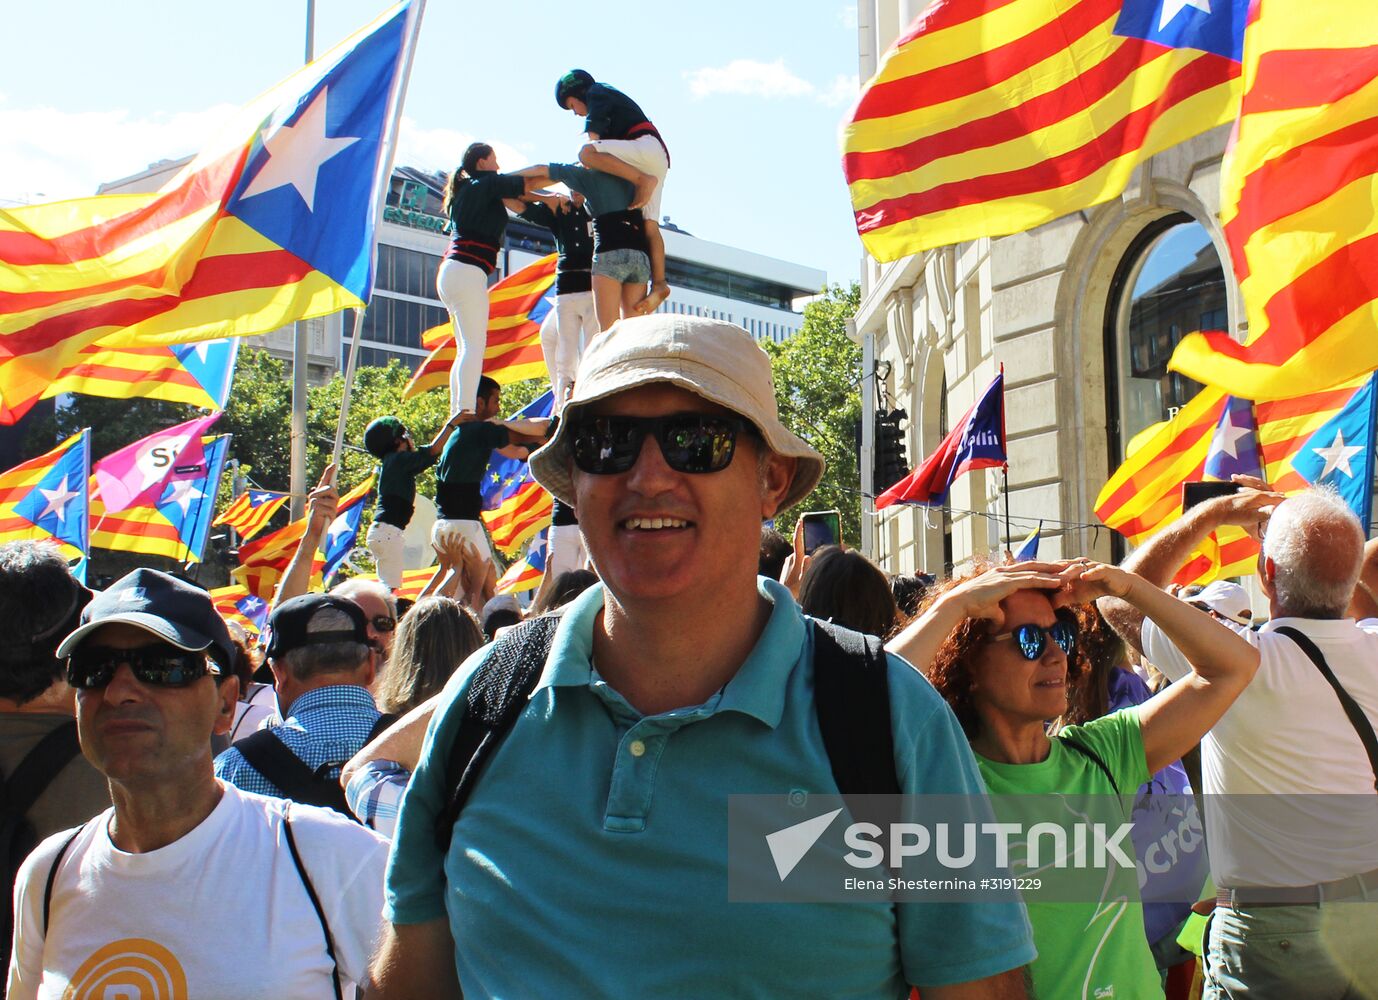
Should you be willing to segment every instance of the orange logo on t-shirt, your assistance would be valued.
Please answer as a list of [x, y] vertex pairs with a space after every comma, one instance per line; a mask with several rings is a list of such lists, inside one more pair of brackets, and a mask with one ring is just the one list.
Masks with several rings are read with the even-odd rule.
[[163, 946], [151, 940], [131, 938], [115, 941], [97, 950], [76, 971], [63, 995], [63, 1000], [189, 1000], [185, 973], [177, 958]]

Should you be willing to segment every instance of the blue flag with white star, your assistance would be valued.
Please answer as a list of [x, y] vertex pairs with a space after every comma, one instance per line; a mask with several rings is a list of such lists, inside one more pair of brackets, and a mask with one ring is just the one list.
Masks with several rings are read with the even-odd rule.
[[1247, 20], [1250, 0], [1125, 0], [1114, 30], [1115, 35], [1138, 38], [1170, 48], [1195, 49], [1216, 54], [1237, 62], [1242, 62], [1244, 30]]
[[203, 446], [202, 460], [194, 465], [176, 468], [169, 476], [156, 504], [157, 510], [176, 529], [186, 551], [184, 561], [200, 561], [203, 556], [216, 503], [216, 498], [226, 459], [231, 435], [221, 435]]
[[337, 514], [328, 529], [325, 540], [323, 557], [324, 559], [323, 578], [329, 580], [340, 564], [355, 546], [365, 505], [369, 494], [366, 490], [349, 503], [337, 510]]
[[1227, 482], [1236, 474], [1264, 478], [1261, 463], [1257, 424], [1250, 400], [1229, 396], [1218, 420], [1210, 444], [1203, 470], [1205, 477]]
[[51, 539], [57, 542], [68, 556], [81, 559], [73, 572], [84, 581], [89, 551], [89, 525], [90, 431], [85, 428], [52, 450], [0, 474], [0, 542], [23, 539], [34, 540]]
[[1343, 408], [1313, 433], [1292, 460], [1293, 468], [1313, 485], [1332, 485], [1355, 512], [1366, 530], [1371, 521], [1375, 442], [1375, 374], [1362, 385]]

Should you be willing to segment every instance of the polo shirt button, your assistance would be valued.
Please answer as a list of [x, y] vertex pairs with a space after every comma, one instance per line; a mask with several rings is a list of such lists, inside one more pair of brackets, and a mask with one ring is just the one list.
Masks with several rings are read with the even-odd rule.
[[646, 747], [644, 742], [640, 740], [633, 740], [629, 745], [628, 749], [632, 756], [638, 758], [642, 757], [646, 751]]

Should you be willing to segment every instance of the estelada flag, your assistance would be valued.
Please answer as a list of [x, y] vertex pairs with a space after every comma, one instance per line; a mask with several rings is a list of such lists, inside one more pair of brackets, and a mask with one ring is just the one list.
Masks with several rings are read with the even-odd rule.
[[82, 557], [77, 573], [83, 580], [89, 552], [89, 519], [90, 431], [84, 429], [47, 452], [0, 473], [0, 542], [53, 539], [68, 558]]
[[267, 332], [292, 321], [365, 305], [373, 283], [375, 226], [384, 171], [384, 135], [400, 95], [403, 55], [416, 10], [405, 0], [239, 112], [222, 133], [158, 193], [109, 195], [0, 211], [0, 371], [0, 422], [11, 423], [94, 343], [121, 347], [179, 343]]
[[[549, 376], [540, 344], [540, 327], [553, 308], [557, 255], [551, 254], [515, 272], [493, 285], [489, 291], [490, 310], [483, 373], [502, 384]], [[429, 390], [448, 386], [450, 371], [457, 354], [453, 325], [447, 322], [422, 332], [422, 345], [432, 351], [403, 391], [403, 398], [407, 399]]]
[[289, 499], [289, 494], [265, 490], [249, 489], [234, 500], [214, 523], [218, 525], [225, 525], [234, 528], [246, 542], [264, 528], [272, 517]]
[[929, 457], [915, 470], [876, 498], [875, 505], [878, 510], [897, 502], [928, 506], [940, 506], [946, 503], [950, 487], [957, 477], [969, 470], [1003, 466], [1007, 463], [1002, 370], [984, 391], [978, 400], [962, 417]]
[[[864, 89], [843, 130], [843, 165], [859, 234], [870, 254], [882, 262], [960, 241], [1019, 232], [1117, 196], [1125, 188], [1136, 166], [1148, 157], [1233, 118], [1238, 108], [1241, 48], [1249, 0], [935, 0], [898, 39]], [[1314, 6], [1282, 0], [1313, 16]]]

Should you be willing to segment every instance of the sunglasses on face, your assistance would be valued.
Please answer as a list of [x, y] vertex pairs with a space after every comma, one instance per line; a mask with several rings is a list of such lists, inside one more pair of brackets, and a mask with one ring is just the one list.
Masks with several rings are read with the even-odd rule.
[[1030, 623], [1019, 626], [1012, 631], [991, 636], [990, 641], [995, 642], [1013, 639], [1021, 656], [1028, 661], [1035, 661], [1043, 655], [1049, 637], [1070, 658], [1076, 649], [1077, 629], [1075, 625], [1063, 620], [1059, 620], [1052, 625], [1045, 627]]
[[137, 680], [147, 685], [159, 687], [185, 687], [209, 674], [222, 675], [222, 669], [204, 653], [185, 651], [172, 646], [159, 645], [134, 649], [118, 649], [99, 647], [84, 647], [77, 650], [67, 659], [67, 681], [75, 689], [88, 690], [105, 687], [110, 683], [121, 664], [127, 664]]
[[648, 433], [655, 438], [667, 465], [676, 472], [698, 474], [721, 471], [731, 463], [738, 435], [751, 427], [746, 421], [733, 417], [690, 413], [653, 417], [590, 415], [578, 417], [569, 430], [575, 467], [588, 474], [607, 475], [625, 473], [635, 466]]
[[382, 633], [392, 632], [396, 628], [397, 622], [395, 618], [385, 615], [380, 615], [371, 617], [370, 623], [375, 631]]

